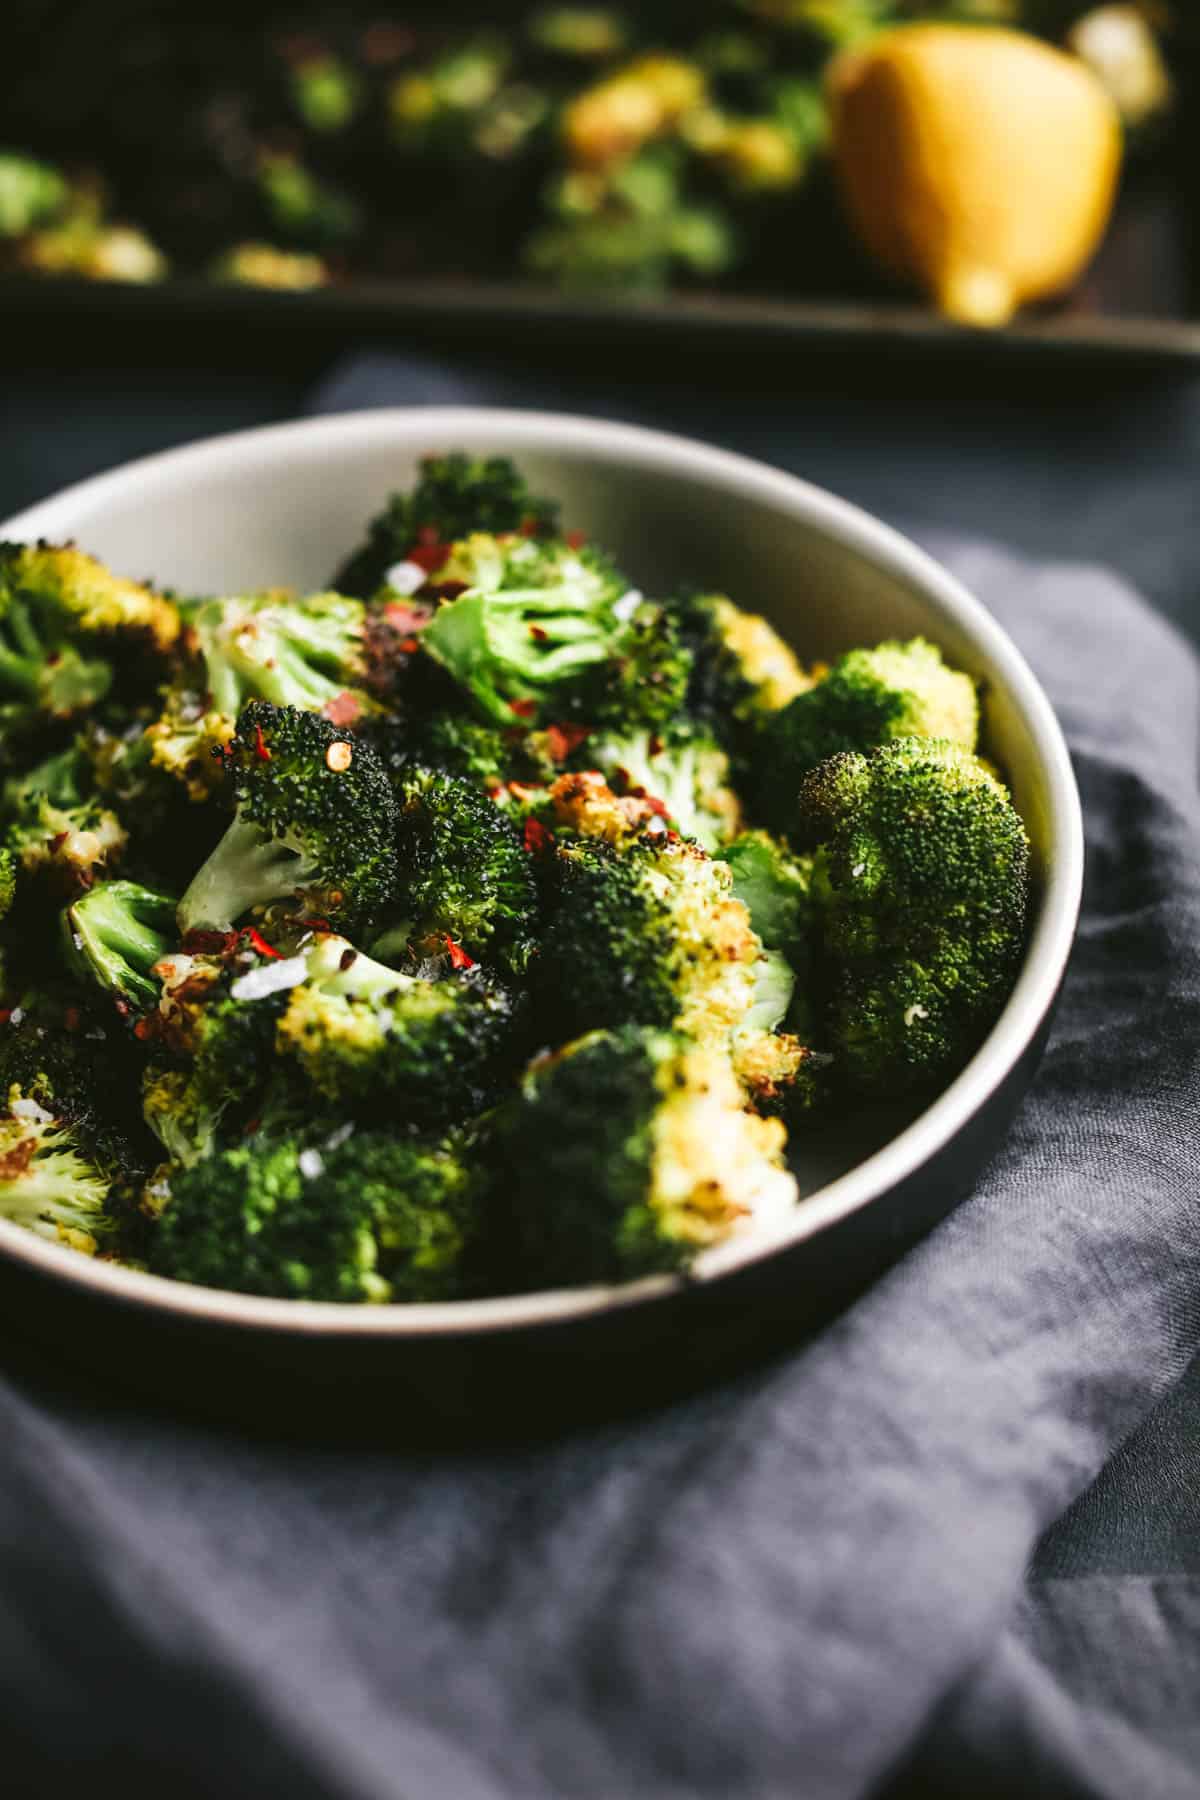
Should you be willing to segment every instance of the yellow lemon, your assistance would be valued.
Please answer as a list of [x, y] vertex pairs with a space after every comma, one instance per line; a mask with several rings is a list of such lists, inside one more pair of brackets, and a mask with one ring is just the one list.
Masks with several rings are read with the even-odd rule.
[[948, 316], [973, 325], [1002, 325], [1022, 303], [1067, 287], [1092, 255], [1109, 219], [1121, 161], [1122, 133], [1117, 109], [1097, 79], [1080, 61], [1025, 34], [1000, 28], [921, 24], [896, 28], [835, 60], [828, 76], [835, 162], [849, 214], [865, 245], [886, 267], [923, 287]]

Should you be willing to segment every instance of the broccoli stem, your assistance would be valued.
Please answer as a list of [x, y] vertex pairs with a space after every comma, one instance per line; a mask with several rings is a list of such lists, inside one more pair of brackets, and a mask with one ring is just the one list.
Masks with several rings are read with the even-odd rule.
[[312, 871], [309, 859], [282, 839], [269, 837], [257, 825], [236, 817], [182, 897], [176, 913], [181, 934], [197, 929], [230, 930], [238, 919], [255, 906], [265, 906], [293, 894]]
[[63, 915], [69, 959], [79, 971], [88, 974], [104, 987], [142, 1009], [156, 1004], [160, 990], [151, 976], [151, 971], [168, 951], [174, 938], [174, 901], [169, 897], [128, 881], [114, 881], [95, 886]]

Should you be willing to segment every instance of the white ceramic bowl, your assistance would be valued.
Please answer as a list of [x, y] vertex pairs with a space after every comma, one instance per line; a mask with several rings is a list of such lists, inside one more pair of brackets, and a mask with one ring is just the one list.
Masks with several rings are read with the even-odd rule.
[[228, 592], [282, 583], [321, 587], [391, 490], [407, 485], [423, 452], [456, 447], [515, 456], [535, 488], [562, 499], [564, 519], [607, 547], [648, 593], [692, 579], [769, 615], [806, 660], [893, 635], [925, 634], [983, 682], [987, 746], [1005, 768], [1032, 838], [1037, 898], [1025, 966], [1001, 1018], [971, 1063], [931, 1104], [881, 1143], [878, 1124], [826, 1135], [795, 1158], [806, 1198], [787, 1224], [749, 1233], [704, 1258], [693, 1279], [653, 1278], [615, 1289], [590, 1288], [455, 1304], [360, 1308], [267, 1300], [190, 1287], [88, 1260], [0, 1221], [0, 1278], [35, 1331], [73, 1295], [109, 1342], [158, 1324], [165, 1367], [173, 1351], [230, 1372], [257, 1364], [316, 1383], [387, 1374], [435, 1412], [476, 1416], [512, 1357], [529, 1394], [564, 1386], [555, 1359], [635, 1368], [647, 1351], [692, 1373], [717, 1366], [754, 1337], [748, 1318], [816, 1316], [870, 1276], [956, 1199], [1006, 1121], [1036, 1059], [1077, 923], [1083, 856], [1080, 807], [1066, 747], [1046, 696], [1015, 646], [980, 603], [921, 550], [865, 513], [793, 477], [694, 441], [586, 418], [472, 408], [426, 408], [329, 417], [220, 437], [134, 463], [71, 488], [0, 526], [0, 539], [74, 538], [122, 572], [193, 592]]

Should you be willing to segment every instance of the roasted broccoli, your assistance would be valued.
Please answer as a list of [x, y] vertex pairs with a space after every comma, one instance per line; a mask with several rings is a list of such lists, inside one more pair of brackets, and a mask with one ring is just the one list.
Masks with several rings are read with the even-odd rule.
[[107, 1041], [99, 1031], [52, 1029], [26, 1019], [0, 1028], [0, 1216], [90, 1254], [112, 1243], [127, 1204], [123, 1190], [141, 1180], [150, 1164], [150, 1149], [128, 1099], [135, 1090], [131, 1054], [121, 1041]]
[[951, 742], [909, 737], [895, 740], [866, 755], [844, 752], [819, 765], [803, 782], [798, 810], [799, 836], [816, 851], [812, 891], [817, 914], [820, 951], [814, 965], [822, 1006], [822, 1023], [841, 1078], [861, 1091], [891, 1093], [945, 1079], [965, 1062], [997, 1017], [1015, 979], [1024, 943], [1029, 854], [1026, 831], [1001, 781], [970, 752]]
[[743, 756], [766, 719], [812, 686], [812, 678], [801, 666], [794, 653], [765, 618], [741, 609], [725, 596], [699, 594], [680, 599], [675, 606], [682, 639], [692, 652], [693, 664], [687, 702], [690, 711], [702, 719], [734, 756]]
[[807, 971], [812, 933], [812, 906], [811, 901], [812, 857], [798, 855], [763, 830], [748, 830], [735, 838], [716, 854], [731, 868], [733, 894], [746, 906], [755, 931], [767, 947], [780, 950], [797, 973]]
[[226, 779], [237, 805], [234, 821], [186, 891], [178, 907], [181, 933], [199, 928], [226, 930], [251, 909], [295, 897], [310, 910], [334, 924], [368, 919], [388, 901], [394, 888], [396, 810], [386, 772], [372, 748], [318, 715], [256, 701], [245, 706], [224, 758]]
[[798, 1197], [795, 1181], [783, 1165], [784, 1126], [746, 1112], [744, 1095], [726, 1056], [671, 1033], [630, 1027], [593, 1033], [531, 1064], [517, 1097], [498, 1115], [494, 1145], [496, 1231], [503, 1234], [510, 1281], [525, 1288], [620, 1280], [686, 1266], [697, 1253], [724, 1240], [743, 1224], [784, 1217]]
[[972, 678], [947, 667], [938, 648], [920, 638], [904, 643], [890, 640], [871, 649], [855, 649], [839, 657], [819, 682], [772, 717], [761, 734], [754, 758], [753, 785], [756, 808], [767, 825], [790, 835], [799, 784], [808, 771], [829, 756], [845, 751], [868, 751], [890, 739], [911, 736], [945, 739], [973, 751], [978, 733], [978, 700]]
[[323, 935], [295, 959], [296, 983], [288, 995], [276, 1035], [277, 1054], [293, 1059], [318, 1094], [344, 1108], [377, 1117], [381, 1106], [390, 1118], [433, 1125], [457, 1121], [480, 1109], [512, 1033], [514, 1010], [511, 994], [475, 969], [455, 968], [444, 958], [433, 973], [425, 963], [414, 973], [400, 972], [358, 951], [343, 938]]
[[415, 765], [402, 770], [393, 781], [398, 809], [396, 906], [401, 917], [386, 930], [389, 946], [411, 942], [418, 953], [436, 954], [445, 949], [448, 940], [472, 958], [498, 962], [516, 974], [527, 969], [536, 948], [538, 892], [529, 857], [516, 830], [484, 794], [464, 780]]
[[557, 844], [549, 876], [552, 892], [550, 917], [533, 972], [540, 1019], [550, 1042], [560, 1042], [588, 1031], [630, 1023], [678, 1029], [698, 1038], [725, 1044], [753, 1001], [760, 946], [744, 906], [733, 897], [731, 871], [695, 845], [672, 834], [644, 832], [616, 844], [596, 834]]
[[411, 493], [394, 493], [383, 511], [370, 524], [366, 543], [341, 567], [332, 584], [340, 592], [367, 598], [388, 584], [389, 570], [399, 564], [426, 570], [444, 561], [449, 545], [472, 532], [501, 533], [522, 531], [536, 537], [550, 535], [557, 528], [557, 503], [533, 494], [511, 461], [505, 457], [474, 458], [458, 452], [423, 459], [419, 479]]
[[158, 1004], [162, 987], [151, 972], [175, 944], [175, 898], [127, 880], [101, 882], [64, 911], [61, 925], [68, 966], [111, 996], [123, 1013], [143, 1012]]
[[664, 817], [674, 829], [712, 851], [736, 835], [741, 821], [740, 802], [731, 784], [729, 758], [705, 729], [680, 724], [661, 734], [648, 730], [622, 737], [590, 734], [579, 753], [588, 763], [603, 772], [614, 791], [646, 798], [658, 804]]
[[406, 1140], [362, 1132], [322, 1143], [256, 1137], [176, 1176], [152, 1248], [151, 1266], [156, 1272], [202, 1285], [282, 1298], [349, 1302], [426, 1301], [456, 1298], [464, 1289], [468, 1253], [478, 1230], [478, 1180], [454, 1142]]
[[585, 547], [575, 549], [563, 540], [507, 539], [477, 532], [456, 545], [434, 576], [439, 583], [453, 582], [458, 594], [443, 604], [421, 637], [422, 650], [434, 657], [469, 694], [483, 715], [503, 725], [555, 716], [589, 672], [617, 656], [626, 627], [619, 605], [629, 586], [608, 561]]
[[91, 773], [84, 755], [73, 745], [4, 783], [3, 803], [9, 821], [5, 841], [25, 876], [46, 876], [59, 893], [70, 894], [88, 886], [100, 871], [118, 862], [129, 836], [118, 816], [90, 793]]

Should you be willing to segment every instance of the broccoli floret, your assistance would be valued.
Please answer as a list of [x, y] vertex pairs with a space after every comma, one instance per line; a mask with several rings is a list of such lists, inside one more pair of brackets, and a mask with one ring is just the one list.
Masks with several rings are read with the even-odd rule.
[[0, 721], [11, 730], [22, 730], [89, 711], [109, 692], [113, 682], [112, 648], [115, 638], [160, 653], [169, 648], [179, 633], [178, 613], [167, 599], [138, 584], [115, 576], [100, 563], [72, 546], [0, 544]]
[[10, 1094], [6, 1110], [0, 1117], [0, 1217], [72, 1248], [93, 1255], [113, 1229], [105, 1210], [111, 1182], [89, 1157], [73, 1131], [19, 1092]]
[[86, 980], [94, 981], [117, 1002], [122, 1011], [143, 1012], [158, 1004], [161, 989], [151, 972], [172, 947], [176, 935], [174, 898], [129, 880], [100, 883], [62, 913], [62, 931], [68, 966]]
[[235, 819], [183, 896], [178, 910], [182, 934], [198, 928], [227, 930], [249, 910], [300, 895], [312, 911], [334, 924], [367, 919], [386, 903], [393, 890], [396, 811], [386, 773], [372, 747], [317, 715], [255, 701], [244, 709], [223, 760], [236, 804]]
[[65, 205], [69, 191], [65, 179], [55, 168], [25, 155], [0, 152], [0, 239], [19, 237], [48, 220]]
[[[244, 597], [206, 600], [188, 611], [188, 622], [203, 663], [205, 692], [211, 708], [235, 720], [246, 702], [255, 698], [302, 710], [321, 711], [355, 699], [348, 691], [362, 687], [367, 671], [365, 640], [367, 613], [362, 601], [330, 591], [302, 597], [277, 590]], [[354, 722], [339, 714], [338, 723]]]
[[466, 1253], [477, 1231], [478, 1183], [455, 1144], [442, 1141], [399, 1140], [374, 1133], [357, 1133], [341, 1144], [317, 1146], [292, 1139], [250, 1141], [176, 1175], [152, 1246], [151, 1265], [156, 1272], [202, 1285], [284, 1298], [346, 1302], [430, 1301], [457, 1297], [463, 1290]]
[[753, 784], [758, 811], [771, 828], [790, 834], [799, 784], [808, 771], [828, 757], [844, 751], [866, 752], [891, 739], [911, 736], [944, 739], [973, 751], [978, 732], [978, 705], [975, 685], [971, 678], [946, 666], [938, 649], [920, 638], [903, 643], [890, 640], [872, 649], [855, 649], [840, 657], [818, 683], [774, 715], [762, 733], [754, 759]]
[[60, 893], [72, 893], [91, 884], [100, 870], [118, 862], [125, 848], [128, 834], [118, 817], [89, 793], [90, 775], [86, 760], [74, 745], [5, 783], [4, 802], [10, 818], [5, 841], [25, 876], [46, 876]]
[[323, 935], [297, 961], [298, 983], [291, 992], [278, 1026], [276, 1046], [280, 1056], [294, 1057], [312, 1086], [326, 1099], [374, 1113], [382, 1101], [391, 1116], [433, 1125], [460, 1119], [481, 1108], [501, 1054], [513, 1034], [513, 1000], [504, 989], [484, 979], [479, 970], [439, 970], [440, 978], [401, 972], [359, 952], [343, 938]]
[[728, 756], [705, 730], [681, 724], [665, 733], [643, 732], [623, 737], [590, 735], [579, 754], [605, 774], [613, 791], [646, 797], [660, 804], [664, 818], [681, 834], [695, 839], [710, 852], [736, 835], [740, 824], [740, 803], [731, 785]]
[[534, 952], [539, 898], [533, 870], [519, 834], [486, 795], [459, 778], [415, 766], [400, 771], [394, 782], [399, 815], [397, 840], [398, 880], [397, 903], [403, 922], [387, 931], [388, 943], [410, 941], [421, 952], [437, 954], [448, 938], [475, 959], [496, 960], [517, 974], [527, 969]]
[[620, 1280], [686, 1266], [699, 1251], [724, 1240], [743, 1223], [786, 1213], [798, 1197], [795, 1181], [783, 1166], [784, 1126], [746, 1112], [743, 1093], [726, 1055], [670, 1033], [631, 1028], [591, 1034], [530, 1066], [518, 1097], [503, 1109], [496, 1123], [494, 1148], [496, 1229], [510, 1258], [509, 1279], [524, 1287]]
[[457, 544], [435, 576], [439, 583], [463, 584], [463, 590], [443, 604], [421, 636], [421, 646], [467, 691], [484, 715], [502, 725], [537, 721], [548, 708], [556, 715], [597, 665], [610, 663], [619, 653], [628, 631], [619, 604], [628, 586], [607, 561], [585, 547], [577, 549], [560, 540], [508, 539], [477, 533]]
[[1029, 855], [1027, 833], [1002, 784], [978, 759], [955, 743], [903, 737], [866, 755], [843, 753], [821, 764], [803, 783], [798, 813], [801, 836], [816, 849], [813, 886], [822, 952], [815, 966], [823, 988], [823, 1026], [843, 1080], [860, 1090], [889, 1093], [944, 1079], [966, 1061], [996, 1018], [1015, 980], [1024, 945]]
[[744, 906], [733, 897], [731, 871], [696, 845], [668, 833], [644, 833], [615, 846], [598, 836], [559, 842], [551, 861], [552, 912], [534, 971], [540, 1014], [551, 1042], [627, 1023], [676, 1028], [698, 1038], [725, 1044], [752, 1004], [760, 946]]
[[676, 610], [682, 636], [693, 652], [693, 672], [688, 694], [688, 710], [704, 720], [732, 753], [742, 755], [760, 724], [812, 686], [812, 677], [804, 671], [791, 649], [764, 617], [743, 610], [721, 595], [693, 595], [678, 601]]
[[445, 559], [439, 551], [429, 556], [430, 546], [447, 546], [472, 532], [499, 533], [525, 531], [534, 536], [547, 536], [556, 529], [558, 509], [555, 502], [533, 494], [511, 461], [504, 457], [473, 458], [461, 453], [424, 458], [416, 487], [408, 494], [393, 493], [385, 509], [370, 524], [366, 543], [344, 564], [332, 583], [339, 591], [366, 599], [387, 585], [388, 569], [408, 561], [413, 550], [421, 550], [423, 568]]
[[350, 194], [318, 176], [295, 156], [284, 152], [266, 152], [260, 157], [257, 172], [257, 188], [271, 232], [294, 244], [317, 250], [341, 247], [358, 235], [362, 225], [362, 210]]
[[799, 855], [763, 830], [752, 830], [742, 833], [717, 853], [732, 871], [734, 895], [747, 907], [753, 927], [766, 946], [780, 950], [797, 973], [804, 974], [809, 964], [812, 929], [812, 906], [811, 902], [812, 856]]
[[275, 1032], [298, 971], [251, 934], [232, 934], [209, 951], [169, 953], [154, 966], [162, 987], [156, 1012], [138, 1023], [138, 1032], [159, 1051], [144, 1078], [142, 1096], [144, 1120], [174, 1160], [186, 1165], [210, 1153], [215, 1145], [235, 1136], [262, 1115], [276, 1066]]
[[0, 921], [3, 921], [11, 910], [16, 896], [18, 881], [18, 860], [14, 851], [7, 847], [0, 847]]

